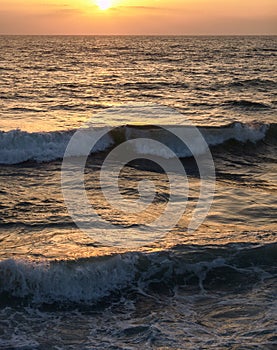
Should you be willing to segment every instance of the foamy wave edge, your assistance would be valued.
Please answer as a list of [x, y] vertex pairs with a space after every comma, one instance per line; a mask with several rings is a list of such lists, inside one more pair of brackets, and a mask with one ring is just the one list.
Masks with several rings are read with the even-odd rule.
[[[4, 164], [8, 165], [19, 164], [27, 161], [44, 162], [48, 162], [63, 158], [67, 146], [71, 138], [74, 134], [76, 130], [47, 132], [35, 132], [31, 133], [17, 129], [5, 132], [0, 130], [0, 164]], [[169, 154], [159, 147], [153, 149], [153, 143], [149, 144], [139, 142], [138, 138], [145, 138], [154, 139], [167, 146], [180, 158], [188, 157], [205, 153], [207, 149], [200, 148], [197, 140], [190, 142], [190, 150], [181, 142], [176, 142], [175, 132], [178, 128], [178, 134], [182, 136], [182, 130], [187, 136], [189, 126], [166, 126], [167, 130], [153, 126], [135, 126], [128, 125], [115, 128], [105, 128], [105, 134], [96, 144], [90, 153], [97, 153], [108, 149], [126, 140], [130, 140], [135, 152], [140, 155], [145, 155], [149, 154], [165, 158], [170, 158]], [[238, 122], [232, 124], [220, 127], [198, 127], [201, 133], [209, 146], [214, 146], [222, 144], [227, 141], [232, 139], [242, 143], [251, 142], [255, 143], [265, 138], [269, 129], [274, 126], [266, 124], [243, 124]], [[103, 134], [103, 129], [89, 128], [83, 130], [83, 138], [74, 153], [69, 156], [86, 156], [85, 149], [86, 143], [94, 144], [99, 137], [100, 133]]]
[[195, 286], [200, 291], [221, 280], [223, 285], [218, 284], [218, 288], [236, 284], [241, 289], [241, 283], [256, 283], [265, 279], [276, 277], [276, 271], [273, 266], [276, 252], [276, 244], [268, 244], [260, 246], [249, 244], [243, 246], [208, 246], [204, 252], [202, 248], [177, 246], [173, 250], [147, 254], [136, 252], [100, 257], [95, 257], [65, 261], [32, 261], [20, 259], [9, 259], [0, 261], [0, 296], [3, 301], [14, 300], [14, 298], [22, 298], [34, 303], [52, 303], [56, 302], [89, 303], [98, 302], [119, 291], [127, 290], [147, 291], [152, 284], [165, 283], [173, 288], [177, 285]]

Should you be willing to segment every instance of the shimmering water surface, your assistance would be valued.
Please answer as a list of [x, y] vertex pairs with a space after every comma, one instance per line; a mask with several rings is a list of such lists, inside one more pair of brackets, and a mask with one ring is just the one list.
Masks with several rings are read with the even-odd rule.
[[[275, 63], [277, 37], [63, 37], [1, 36], [0, 41], [0, 174], [1, 180], [0, 201], [0, 345], [2, 349], [274, 349], [276, 345], [276, 218], [277, 130], [276, 125], [277, 85]], [[99, 215], [118, 229], [127, 230], [126, 245], [119, 244], [110, 230], [102, 230], [105, 238], [88, 235], [77, 227], [68, 213], [61, 187], [61, 161], [70, 138], [78, 128], [89, 121], [88, 133], [93, 134], [106, 129], [106, 134], [97, 144], [86, 161], [85, 185], [89, 202]], [[122, 169], [119, 180], [120, 191], [127, 200], [139, 199], [139, 181], [149, 179], [155, 186], [156, 193], [153, 203], [140, 215], [121, 213], [110, 206], [103, 196], [99, 181], [102, 163], [114, 147], [131, 139], [135, 158]], [[198, 170], [189, 149], [156, 125], [174, 128], [186, 133], [189, 122], [197, 127], [209, 146], [214, 160], [216, 177], [216, 189], [211, 209], [204, 223], [194, 233], [188, 233], [187, 228], [198, 199], [201, 186]], [[170, 155], [146, 140], [142, 146], [135, 142], [141, 137], [165, 143], [181, 161], [188, 176], [189, 188], [188, 199], [181, 195], [183, 184], [179, 174], [172, 169], [172, 175], [180, 187], [179, 206], [186, 208], [178, 224], [166, 234], [153, 241], [145, 239], [137, 227], [152, 221], [164, 212], [170, 196], [169, 176], [156, 164], [145, 159], [150, 155], [170, 165], [173, 160]], [[205, 158], [206, 153], [194, 143], [192, 153]], [[135, 238], [143, 243], [139, 247], [130, 248], [127, 243]], [[109, 189], [116, 179], [111, 175], [104, 183]], [[171, 112], [163, 113], [165, 107], [171, 107]]]

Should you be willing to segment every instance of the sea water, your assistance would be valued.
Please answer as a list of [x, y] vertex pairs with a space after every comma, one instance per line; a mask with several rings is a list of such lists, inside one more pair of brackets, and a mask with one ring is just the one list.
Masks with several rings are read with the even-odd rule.
[[[0, 36], [0, 113], [0, 239], [1, 243], [0, 280], [0, 349], [274, 349], [276, 345], [276, 210], [277, 204], [276, 73], [273, 62], [276, 58], [276, 37], [180, 37]], [[96, 220], [90, 227], [90, 235], [68, 213], [61, 182], [62, 161], [70, 140], [79, 128], [83, 128], [91, 142], [97, 133], [104, 130], [104, 135], [88, 153], [80, 146], [78, 154], [71, 154], [70, 161], [86, 157], [84, 178], [88, 201], [97, 213], [111, 228], [103, 228]], [[118, 180], [121, 193], [126, 200], [138, 200], [140, 191], [139, 182], [147, 180], [155, 185], [155, 198], [141, 215], [117, 211], [108, 203], [99, 184], [103, 162], [112, 150], [127, 141], [131, 142], [135, 158], [123, 167], [118, 179], [106, 177], [105, 187], [109, 189]], [[189, 123], [198, 129], [210, 150], [215, 168], [215, 189], [210, 210], [203, 223], [195, 231], [188, 231], [188, 224], [199, 197], [201, 177], [193, 156], [205, 156], [207, 149], [200, 148], [197, 142], [189, 149], [167, 130], [180, 130], [181, 134], [187, 132]], [[151, 222], [165, 211], [170, 197], [169, 175], [155, 162], [147, 160], [150, 156], [171, 166], [173, 152], [186, 171], [189, 190], [187, 199], [181, 195], [183, 184], [179, 173], [169, 168], [181, 191], [176, 200], [179, 208], [185, 208], [177, 224], [161, 236], [154, 229], [149, 239], [140, 228]], [[125, 233], [126, 241], [118, 241], [112, 228]], [[168, 150], [160, 148], [153, 140], [165, 144]]]

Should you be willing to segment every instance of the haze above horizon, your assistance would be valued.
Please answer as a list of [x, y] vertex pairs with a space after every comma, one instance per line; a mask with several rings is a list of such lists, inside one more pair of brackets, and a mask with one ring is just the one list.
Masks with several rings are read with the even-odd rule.
[[243, 0], [228, 0], [224, 1], [218, 0], [173, 0], [169, 2], [165, 0], [62, 0], [50, 0], [46, 3], [42, 0], [2, 0], [0, 11], [0, 34], [28, 35], [26, 34], [51, 35], [277, 35], [277, 4], [275, 0]]

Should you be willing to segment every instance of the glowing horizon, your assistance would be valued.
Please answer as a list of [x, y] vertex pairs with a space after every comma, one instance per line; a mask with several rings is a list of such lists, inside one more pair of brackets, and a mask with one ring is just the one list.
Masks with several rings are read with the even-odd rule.
[[224, 2], [220, 0], [173, 0], [169, 2], [165, 0], [64, 0], [48, 0], [47, 4], [42, 0], [1, 0], [0, 17], [0, 34], [50, 34], [81, 35], [152, 35], [236, 35], [277, 35], [277, 4], [275, 0], [243, 0], [228, 0]]

